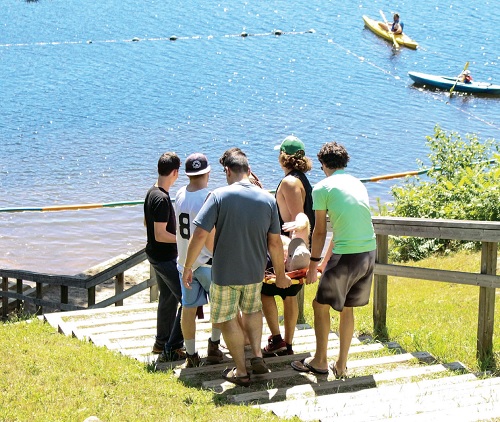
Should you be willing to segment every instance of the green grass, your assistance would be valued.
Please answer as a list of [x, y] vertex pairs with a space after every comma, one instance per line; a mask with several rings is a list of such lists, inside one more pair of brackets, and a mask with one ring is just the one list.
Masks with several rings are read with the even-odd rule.
[[[481, 366], [476, 359], [476, 349], [479, 299], [479, 287], [448, 283], [389, 277], [388, 288], [387, 328], [390, 340], [398, 342], [407, 352], [422, 351], [429, 352], [442, 362], [460, 361], [472, 371], [477, 371], [488, 368], [500, 374], [500, 292], [497, 288], [495, 308], [495, 319], [493, 343], [494, 361]], [[480, 253], [461, 252], [444, 257], [432, 257], [407, 265], [430, 268], [480, 273]], [[355, 310], [355, 328], [357, 333], [373, 335], [373, 305], [371, 300], [369, 305]], [[306, 322], [313, 327], [313, 313], [310, 305], [315, 295], [317, 284], [306, 286], [304, 311]], [[338, 313], [331, 311], [332, 321], [332, 330], [338, 331]]]
[[172, 372], [153, 372], [143, 364], [100, 347], [58, 334], [51, 326], [36, 319], [31, 322], [8, 323], [0, 325], [0, 347], [2, 351], [0, 370], [0, 421], [81, 421], [94, 414], [104, 421], [218, 421], [222, 420], [243, 421], [276, 421], [280, 419], [252, 408], [219, 403], [218, 396], [210, 391], [188, 387], [176, 379]]
[[[94, 414], [104, 421], [217, 421], [221, 420], [242, 421], [273, 421], [279, 419], [249, 407], [230, 405], [223, 395], [191, 386], [177, 379], [172, 372], [153, 372], [150, 367], [103, 348], [58, 334], [52, 327], [35, 319], [31, 322], [20, 321], [0, 325], [0, 348], [2, 350], [0, 372], [0, 421], [81, 421]], [[479, 287], [397, 278], [389, 278], [387, 323], [390, 340], [398, 342], [407, 352], [420, 351], [430, 352], [441, 362], [460, 361], [473, 371], [481, 370], [476, 359], [476, 337]], [[460, 253], [449, 257], [431, 258], [412, 265], [427, 267], [479, 272], [480, 254]], [[356, 333], [373, 335], [372, 304], [356, 310]], [[496, 363], [500, 361], [500, 295], [497, 293], [494, 345]], [[305, 288], [305, 321], [313, 326], [312, 302], [317, 284]], [[332, 311], [332, 328], [335, 332], [338, 327], [337, 313]]]

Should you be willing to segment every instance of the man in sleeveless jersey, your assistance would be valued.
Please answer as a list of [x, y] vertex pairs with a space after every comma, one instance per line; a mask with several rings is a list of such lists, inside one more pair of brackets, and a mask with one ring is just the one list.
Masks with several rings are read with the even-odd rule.
[[[174, 205], [178, 221], [177, 228], [177, 240], [178, 254], [177, 267], [182, 279], [189, 241], [195, 229], [194, 220], [209, 194], [208, 185], [209, 176], [211, 168], [205, 155], [200, 153], [194, 153], [187, 157], [185, 164], [185, 173], [189, 178], [188, 185], [181, 187], [177, 192]], [[193, 276], [191, 284], [186, 286], [181, 282], [183, 311], [182, 313], [181, 324], [187, 354], [186, 361], [186, 367], [195, 367], [201, 364], [195, 341], [197, 308], [208, 303], [208, 296], [211, 283], [211, 276], [213, 241], [213, 231], [209, 236], [198, 257], [192, 266]], [[221, 330], [215, 323], [212, 328], [212, 334], [208, 341], [207, 355], [206, 362], [211, 363], [220, 363], [223, 359], [223, 354], [219, 349]]]

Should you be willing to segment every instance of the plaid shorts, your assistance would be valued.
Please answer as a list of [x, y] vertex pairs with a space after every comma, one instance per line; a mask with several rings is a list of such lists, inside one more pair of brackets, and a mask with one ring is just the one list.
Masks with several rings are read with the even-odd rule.
[[258, 282], [250, 285], [240, 285], [222, 286], [212, 283], [210, 287], [210, 292], [211, 306], [210, 310], [212, 323], [222, 323], [236, 318], [240, 309], [242, 313], [249, 314], [261, 311], [262, 307], [261, 296], [261, 292], [262, 282]]

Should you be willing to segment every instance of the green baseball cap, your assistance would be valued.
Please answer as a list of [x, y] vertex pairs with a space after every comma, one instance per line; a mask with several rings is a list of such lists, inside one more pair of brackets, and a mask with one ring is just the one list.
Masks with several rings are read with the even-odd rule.
[[297, 152], [301, 150], [305, 153], [305, 146], [303, 142], [298, 138], [294, 136], [287, 136], [282, 142], [280, 147], [280, 151], [287, 153], [285, 154], [293, 155]]

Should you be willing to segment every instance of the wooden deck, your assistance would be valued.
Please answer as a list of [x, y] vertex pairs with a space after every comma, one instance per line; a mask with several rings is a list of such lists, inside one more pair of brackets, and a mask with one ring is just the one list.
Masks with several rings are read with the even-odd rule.
[[[225, 348], [224, 363], [185, 369], [183, 361], [154, 365], [158, 371], [173, 370], [181, 382], [196, 388], [210, 389], [231, 403], [255, 406], [285, 418], [296, 416], [305, 421], [361, 421], [390, 419], [398, 421], [458, 420], [463, 421], [500, 420], [500, 379], [471, 373], [459, 362], [439, 363], [427, 352], [406, 353], [397, 343], [378, 343], [367, 337], [353, 337], [348, 364], [350, 378], [337, 381], [332, 374], [318, 375], [299, 373], [290, 367], [290, 361], [310, 356], [315, 347], [314, 330], [306, 325], [299, 325], [294, 340], [295, 355], [265, 358], [272, 371], [268, 375], [252, 376], [252, 384], [249, 388], [239, 387], [220, 378], [222, 370], [232, 365], [231, 357]], [[156, 303], [140, 305], [47, 314], [43, 317], [62, 334], [86, 340], [151, 365], [155, 364], [157, 356], [150, 353], [156, 331]], [[201, 358], [205, 355], [207, 342], [210, 335], [209, 309], [205, 309], [205, 319], [197, 321], [197, 345]], [[338, 338], [335, 333], [330, 333], [328, 354], [333, 360], [338, 352]], [[269, 331], [265, 323], [262, 344], [266, 343]]]

